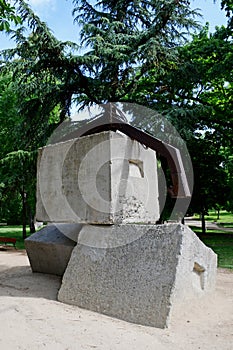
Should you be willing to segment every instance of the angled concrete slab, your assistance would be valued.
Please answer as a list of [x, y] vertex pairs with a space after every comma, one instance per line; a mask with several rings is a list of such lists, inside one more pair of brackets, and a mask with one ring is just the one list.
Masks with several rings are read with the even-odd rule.
[[25, 240], [25, 246], [32, 270], [34, 272], [53, 274], [61, 276], [64, 274], [66, 268], [70, 258], [72, 251], [76, 244], [78, 235], [82, 225], [74, 224], [52, 224], [54, 225], [49, 225], [43, 228], [32, 235]]
[[[93, 235], [88, 233], [88, 226], [83, 227], [80, 233], [77, 245], [73, 251], [65, 273], [63, 277], [61, 288], [58, 295], [58, 300], [135, 323], [162, 328], [168, 325], [173, 306], [188, 300], [193, 301], [214, 290], [217, 261], [216, 255], [211, 249], [206, 247], [190, 229], [180, 224], [158, 225], [133, 225], [129, 224], [105, 227], [106, 233], [102, 238], [98, 239], [102, 234], [96, 226], [97, 234], [92, 238]], [[126, 245], [122, 239], [123, 235], [130, 237]], [[95, 231], [95, 226], [91, 226], [91, 233]], [[117, 246], [117, 237], [119, 237], [119, 246]], [[135, 240], [131, 239], [135, 234]]]

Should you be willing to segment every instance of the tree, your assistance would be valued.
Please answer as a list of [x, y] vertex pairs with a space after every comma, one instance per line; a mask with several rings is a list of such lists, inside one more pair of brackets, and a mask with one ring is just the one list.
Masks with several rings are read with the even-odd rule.
[[191, 156], [193, 165], [195, 182], [194, 180], [194, 189], [190, 209], [192, 211], [200, 214], [202, 223], [202, 233], [206, 234], [205, 215], [208, 215], [208, 210], [222, 208], [220, 207], [226, 208], [227, 201], [230, 188], [227, 179], [227, 174], [224, 165], [225, 155], [220, 152], [216, 152], [216, 147], [211, 138], [211, 133], [206, 135], [195, 137], [193, 139], [193, 145], [189, 143], [189, 147], [191, 151]]
[[81, 45], [88, 47], [88, 52], [82, 56], [81, 72], [88, 77], [88, 91], [84, 91], [86, 96], [77, 94], [77, 103], [87, 104], [91, 102], [101, 103], [128, 100], [128, 94], [136, 89], [141, 78], [146, 75], [154, 67], [158, 74], [177, 59], [176, 50], [177, 46], [185, 40], [185, 35], [197, 25], [194, 19], [196, 12], [191, 10], [188, 1], [125, 1], [101, 1], [92, 3], [85, 0], [74, 0], [73, 2], [76, 6], [74, 10], [75, 20], [82, 26], [81, 37]]
[[184, 46], [179, 48], [179, 64], [175, 64], [163, 74], [157, 76], [152, 69], [150, 76], [144, 78], [140, 83], [139, 87], [132, 97], [134, 99], [157, 110], [166, 115], [176, 124], [181, 132], [184, 131], [184, 137], [187, 138], [186, 131], [191, 128], [191, 136], [195, 130], [203, 130], [211, 129], [213, 133], [212, 137], [224, 143], [231, 143], [232, 139], [232, 115], [231, 113], [233, 89], [232, 82], [232, 68], [233, 52], [232, 39], [227, 29], [223, 27], [217, 29], [214, 34], [208, 34], [208, 27], [204, 27], [199, 34], [193, 36], [193, 40]]
[[[194, 184], [194, 192], [190, 210], [201, 213], [203, 220], [203, 232], [204, 230], [204, 215], [211, 208], [218, 206], [227, 206], [230, 201], [229, 196], [232, 179], [229, 170], [230, 164], [229, 160], [232, 153], [232, 141], [233, 137], [232, 128], [233, 119], [232, 114], [233, 101], [232, 68], [233, 54], [232, 37], [228, 28], [217, 28], [215, 33], [209, 35], [207, 26], [198, 34], [193, 36], [193, 40], [187, 44], [179, 48], [180, 62], [158, 76], [152, 69], [150, 76], [144, 77], [140, 82], [138, 89], [133, 94], [132, 99], [138, 100], [142, 104], [147, 105], [165, 115], [176, 127], [187, 144], [192, 156], [195, 176]], [[151, 125], [155, 122], [149, 119], [141, 121], [141, 127]]]
[[[33, 14], [25, 3], [18, 1], [21, 7], [17, 10], [21, 13], [23, 21], [25, 21], [23, 10], [25, 5], [25, 12], [27, 8], [31, 15], [31, 22], [38, 20], [41, 27], [26, 39], [23, 35], [23, 28], [9, 31], [21, 42], [13, 52], [8, 51], [8, 56], [13, 58], [9, 65], [2, 61], [0, 76], [0, 114], [1, 124], [0, 141], [2, 145], [0, 153], [0, 160], [1, 164], [0, 175], [2, 187], [1, 203], [3, 207], [7, 200], [13, 196], [17, 199], [20, 195], [22, 205], [19, 205], [22, 209], [23, 237], [26, 238], [26, 230], [27, 218], [30, 213], [31, 232], [34, 230], [32, 219], [35, 209], [36, 157], [38, 147], [45, 145], [48, 138], [57, 124], [65, 118], [67, 109], [65, 97], [60, 95], [59, 84], [61, 83], [55, 71], [61, 68], [54, 68], [54, 75], [50, 74], [50, 70], [45, 68], [42, 73], [39, 68], [28, 74], [30, 67], [30, 63], [34, 58], [37, 63], [42, 51], [45, 58], [49, 52], [49, 57], [57, 57], [57, 47], [59, 42], [48, 32], [46, 25], [41, 22], [38, 17]], [[44, 39], [41, 46], [40, 29], [44, 29]], [[47, 45], [52, 42], [47, 51]], [[53, 49], [49, 50], [53, 43]], [[14, 54], [18, 54], [16, 59]]]
[[[16, 49], [5, 53], [5, 57], [14, 69], [14, 74], [20, 78], [19, 93], [29, 96], [26, 108], [31, 105], [33, 110], [41, 108], [41, 120], [48, 114], [48, 109], [52, 109], [60, 103], [61, 109], [60, 121], [64, 120], [73, 100], [80, 106], [111, 101], [128, 100], [128, 94], [136, 89], [140, 79], [148, 74], [153, 66], [158, 74], [177, 59], [177, 48], [185, 38], [188, 32], [197, 26], [194, 17], [197, 13], [190, 9], [188, 1], [184, 0], [135, 2], [131, 1], [102, 1], [92, 4], [87, 1], [74, 1], [74, 15], [78, 14], [75, 19], [82, 27], [81, 35], [82, 45], [88, 47], [87, 53], [81, 56], [76, 55], [69, 50], [78, 48], [74, 44], [67, 42], [63, 43], [58, 41], [51, 33], [45, 24], [31, 10], [23, 0], [18, 0], [19, 13], [23, 21], [27, 21], [32, 32], [29, 38], [24, 37], [21, 28], [13, 33], [17, 45]], [[16, 57], [20, 57], [17, 61], [12, 61]], [[36, 97], [31, 97], [36, 93]]]
[[[1, 147], [0, 150], [0, 186], [1, 198], [2, 218], [11, 222], [17, 222], [19, 212], [16, 208], [22, 208], [23, 235], [25, 239], [26, 235], [27, 211], [33, 213], [35, 202], [36, 152], [36, 147], [33, 151], [33, 148], [23, 149], [24, 137], [22, 123], [24, 123], [24, 119], [22, 115], [18, 113], [17, 102], [18, 98], [14, 88], [14, 84], [12, 81], [12, 76], [10, 73], [0, 75], [0, 121], [1, 125], [0, 140]], [[7, 208], [12, 207], [16, 206], [11, 215], [8, 213]], [[17, 216], [13, 217], [14, 212]]]
[[[36, 169], [36, 156], [31, 152], [19, 150], [18, 151], [9, 153], [1, 160], [1, 177], [2, 181], [10, 192], [15, 193], [19, 193], [21, 199], [22, 205], [22, 214], [23, 236], [24, 240], [26, 237], [27, 211], [29, 209], [28, 202], [32, 200], [35, 204], [35, 198], [30, 197], [35, 195], [35, 191]], [[35, 232], [35, 228], [31, 226], [32, 222], [32, 218], [31, 217], [30, 224], [31, 232]]]
[[227, 195], [227, 203], [225, 207], [225, 209], [233, 213], [233, 155], [232, 148], [227, 147], [222, 150], [222, 151], [224, 155], [224, 160], [223, 164], [224, 168], [226, 171], [228, 188]]
[[231, 31], [233, 28], [233, 18], [232, 13], [233, 15], [233, 5], [232, 0], [222, 0], [221, 3], [221, 8], [226, 11], [226, 15], [228, 18], [228, 27]]
[[[135, 90], [141, 78], [147, 75], [152, 67], [161, 72], [176, 59], [178, 46], [185, 40], [185, 35], [197, 25], [193, 17], [196, 13], [190, 9], [188, 1], [157, 1], [131, 2], [126, 1], [112, 2], [102, 1], [93, 5], [85, 1], [73, 1], [76, 6], [73, 14], [80, 14], [75, 18], [82, 26], [82, 45], [88, 45], [88, 52], [82, 56], [75, 55], [76, 45], [69, 42], [60, 42], [53, 36], [46, 25], [33, 12], [24, 0], [17, 0], [18, 12], [23, 21], [28, 23], [31, 34], [26, 37], [22, 28], [11, 30], [11, 34], [15, 39], [17, 45], [15, 49], [4, 51], [3, 56], [4, 60], [2, 66], [3, 71], [11, 71], [14, 81], [14, 88], [17, 93], [18, 113], [22, 116], [21, 127], [19, 133], [21, 141], [17, 150], [6, 155], [2, 161], [6, 163], [22, 160], [26, 161], [26, 157], [37, 148], [45, 144], [48, 137], [56, 126], [67, 118], [72, 101], [76, 102], [79, 106], [110, 101], [127, 100], [130, 92]], [[25, 183], [19, 168], [16, 165], [21, 185]]]
[[[212, 137], [216, 143], [214, 150], [221, 146], [230, 147], [231, 136], [230, 132], [231, 116], [229, 109], [232, 89], [231, 80], [226, 84], [225, 77], [231, 73], [232, 48], [229, 29], [220, 29], [210, 38], [206, 30], [195, 36], [192, 42], [184, 46], [188, 34], [196, 28], [196, 11], [192, 11], [189, 6], [189, 1], [183, 0], [157, 1], [109, 1], [89, 2], [85, 0], [73, 0], [75, 20], [81, 25], [81, 45], [86, 48], [86, 54], [79, 56], [76, 51], [77, 47], [74, 43], [58, 41], [51, 33], [46, 25], [31, 10], [23, 0], [18, 0], [18, 12], [23, 21], [28, 23], [31, 34], [25, 37], [22, 27], [12, 32], [17, 44], [17, 48], [3, 52], [4, 62], [1, 69], [11, 70], [14, 78], [15, 89], [17, 93], [19, 111], [23, 118], [21, 151], [30, 152], [43, 145], [54, 128], [68, 117], [71, 104], [75, 102], [81, 108], [86, 105], [111, 101], [137, 102], [155, 109], [168, 117], [175, 124], [193, 148], [197, 139], [196, 131], [213, 131]], [[146, 126], [151, 127], [150, 121], [145, 120]], [[226, 112], [229, 120], [221, 116]], [[140, 120], [140, 126], [145, 121]]]
[[12, 23], [16, 25], [22, 23], [21, 20], [22, 19], [18, 16], [17, 15], [15, 11], [15, 7], [13, 7], [10, 1], [4, 0], [0, 0], [0, 31], [4, 31], [9, 32], [10, 30], [10, 24]]

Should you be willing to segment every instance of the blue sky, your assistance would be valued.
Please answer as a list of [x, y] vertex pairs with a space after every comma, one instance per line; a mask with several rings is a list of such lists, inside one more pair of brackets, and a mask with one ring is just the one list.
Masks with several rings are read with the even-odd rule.
[[[73, 9], [72, 0], [27, 0], [33, 9], [39, 16], [42, 20], [46, 22], [57, 38], [61, 40], [68, 40], [78, 42], [78, 26], [73, 24], [72, 9]], [[213, 31], [215, 26], [219, 25], [226, 24], [226, 19], [224, 11], [220, 11], [220, 0], [216, 0], [215, 5], [213, 0], [191, 0], [192, 7], [196, 8], [200, 8], [203, 15], [203, 23], [208, 22], [210, 23], [210, 30]], [[0, 33], [0, 49], [8, 48], [14, 46], [14, 43], [9, 41], [9, 38], [4, 34]]]

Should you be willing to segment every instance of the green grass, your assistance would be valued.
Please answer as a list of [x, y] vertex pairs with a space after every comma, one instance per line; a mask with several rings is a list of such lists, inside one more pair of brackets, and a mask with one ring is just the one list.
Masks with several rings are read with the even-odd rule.
[[[215, 253], [218, 254], [218, 266], [225, 268], [233, 269], [233, 232], [223, 231], [219, 227], [219, 230], [208, 230], [205, 236], [201, 234], [201, 228], [197, 227], [192, 227], [192, 230], [197, 233], [199, 237], [208, 247], [212, 248]], [[225, 228], [233, 228], [233, 214], [228, 212], [225, 210], [220, 211], [220, 216], [217, 220], [217, 212], [211, 209], [208, 214], [210, 214], [205, 216], [206, 221], [215, 222], [220, 226], [222, 226]], [[199, 215], [195, 215], [195, 219], [199, 219]]]
[[[17, 249], [25, 249], [23, 237], [22, 239], [22, 226], [0, 226], [0, 237], [6, 237], [15, 238], [17, 239], [16, 246]], [[29, 227], [27, 230], [27, 235], [29, 236], [30, 234]]]
[[233, 228], [233, 223], [218, 223], [225, 228]]
[[233, 269], [233, 234], [229, 232], [218, 230], [208, 230], [206, 235], [203, 236], [201, 233], [201, 228], [193, 227], [191, 227], [194, 232], [198, 235], [200, 239], [218, 255], [218, 267], [225, 268]]
[[[225, 211], [220, 211], [220, 217], [221, 218], [217, 219], [217, 211], [216, 211], [213, 210], [208, 212], [208, 215], [205, 216], [206, 221], [215, 222], [216, 222], [219, 224], [224, 226], [225, 227], [233, 227], [233, 213], [232, 213]], [[195, 214], [194, 218], [197, 219], [199, 219], [199, 215], [197, 214]]]

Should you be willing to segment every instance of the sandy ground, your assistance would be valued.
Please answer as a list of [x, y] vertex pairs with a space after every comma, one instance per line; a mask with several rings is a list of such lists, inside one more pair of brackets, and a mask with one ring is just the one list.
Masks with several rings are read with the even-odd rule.
[[72, 306], [63, 304], [55, 300], [60, 284], [60, 280], [57, 276], [37, 274], [32, 274], [25, 252], [12, 251], [0, 251], [0, 349], [4, 350], [19, 349], [32, 349], [69, 350], [73, 349], [130, 350], [184, 350], [195, 350], [199, 349], [206, 350], [233, 350], [233, 273], [228, 270], [218, 270], [216, 292], [206, 299], [202, 299], [181, 309], [177, 314], [173, 315], [170, 327], [164, 330], [132, 324]]

